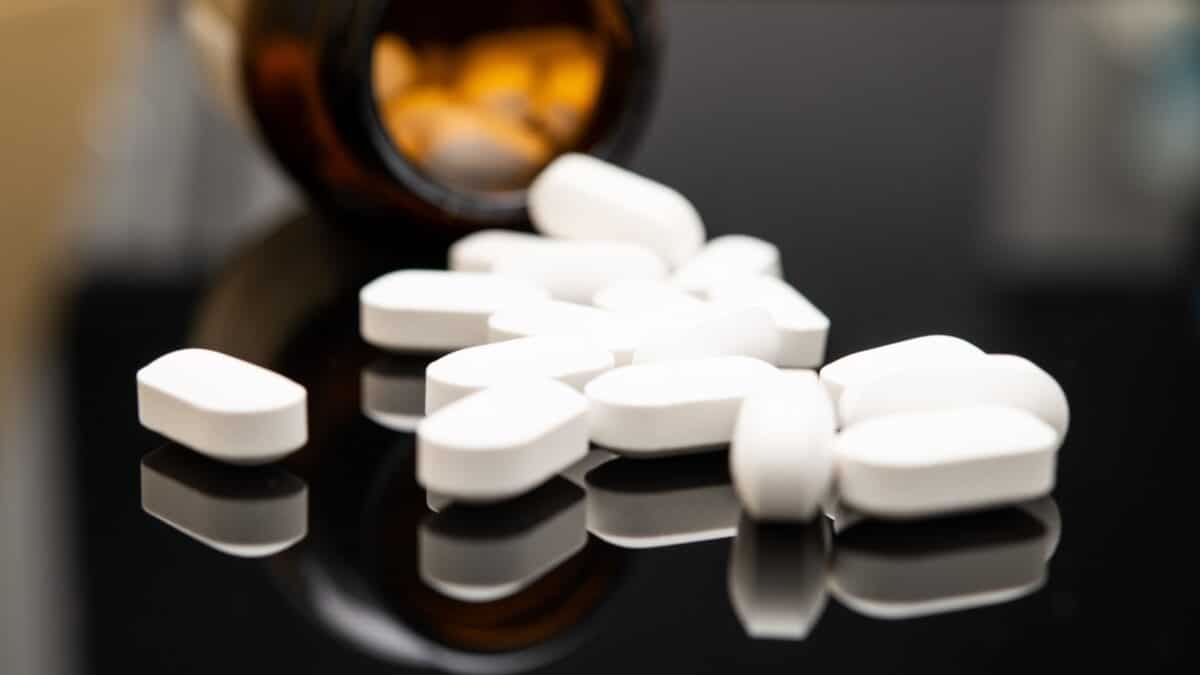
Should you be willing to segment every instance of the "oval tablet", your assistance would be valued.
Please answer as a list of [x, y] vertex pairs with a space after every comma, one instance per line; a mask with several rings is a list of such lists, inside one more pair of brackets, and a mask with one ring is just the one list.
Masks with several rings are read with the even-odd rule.
[[820, 379], [827, 388], [836, 407], [844, 390], [849, 386], [871, 380], [893, 371], [918, 365], [946, 363], [958, 363], [983, 355], [983, 351], [970, 343], [955, 337], [940, 335], [930, 335], [907, 340], [850, 354], [826, 365], [819, 372]]
[[448, 253], [448, 265], [450, 270], [456, 271], [488, 273], [494, 271], [495, 266], [499, 261], [538, 247], [545, 243], [548, 239], [531, 233], [497, 229], [489, 229], [473, 233], [459, 240], [450, 247]]
[[614, 367], [614, 358], [608, 350], [582, 340], [553, 336], [541, 336], [504, 341], [470, 348], [454, 352], [431, 363], [426, 370], [425, 397], [425, 413], [429, 414], [463, 397], [505, 381], [533, 377], [545, 377], [560, 381], [580, 391], [592, 378]]
[[494, 271], [509, 277], [525, 279], [547, 290], [555, 299], [584, 304], [590, 303], [596, 292], [615, 281], [626, 280], [656, 280], [664, 278], [667, 272], [665, 264], [653, 251], [641, 245], [628, 242], [594, 241], [571, 241], [544, 239], [541, 244], [498, 259], [493, 267]]
[[360, 331], [366, 341], [382, 348], [404, 350], [452, 350], [487, 343], [487, 321], [492, 314], [500, 310], [547, 299], [548, 293], [530, 282], [488, 274], [429, 270], [403, 270], [385, 275], [364, 286], [360, 293]]
[[888, 518], [910, 518], [974, 509], [1035, 498], [1048, 494], [1054, 485], [1056, 452], [1060, 443], [1058, 434], [1046, 423], [1024, 410], [995, 406], [984, 406], [887, 416], [863, 422], [841, 432], [835, 445], [840, 496], [848, 505], [867, 514]]
[[483, 502], [500, 500], [527, 492], [582, 458], [588, 450], [587, 399], [568, 385], [550, 379], [534, 378], [502, 383], [456, 401], [424, 419], [418, 427], [417, 480], [425, 488], [455, 500]]
[[826, 392], [813, 371], [790, 371], [780, 375], [777, 383], [747, 397], [741, 406], [730, 448], [730, 462], [734, 485], [747, 511], [759, 520], [809, 521], [819, 512], [819, 508], [830, 492], [833, 483], [835, 427], [833, 409]]
[[591, 381], [584, 389], [591, 402], [591, 437], [594, 442], [625, 455], [650, 456], [682, 453], [729, 443], [740, 406], [745, 397], [773, 384], [779, 376], [779, 370], [765, 362], [747, 357], [734, 356], [629, 366], [612, 370]]
[[840, 401], [840, 418], [845, 426], [890, 414], [987, 404], [1007, 406], [1024, 409], [1036, 415], [1056, 430], [1061, 437], [1067, 432], [1069, 418], [1069, 408], [1065, 394], [1053, 377], [1027, 359], [1012, 355], [987, 355], [954, 365], [920, 365], [891, 372], [873, 380], [854, 385], [845, 390]]
[[636, 242], [649, 247], [673, 267], [683, 264], [699, 250], [704, 241], [704, 226], [696, 209], [685, 197], [671, 188], [588, 155], [569, 153], [556, 158], [535, 179], [528, 192], [528, 206], [531, 219], [540, 232], [560, 239], [615, 240]]
[[769, 313], [780, 335], [779, 356], [775, 364], [789, 368], [814, 368], [820, 366], [824, 360], [826, 343], [830, 325], [828, 317], [785, 281], [774, 276], [759, 275], [730, 278], [716, 283], [710, 287], [708, 298], [716, 303], [737, 306], [761, 307]]
[[639, 342], [644, 329], [636, 317], [618, 314], [588, 306], [556, 301], [546, 301], [519, 306], [498, 312], [488, 320], [489, 340], [495, 342], [533, 336], [552, 336], [576, 338], [601, 347], [611, 352], [618, 366], [631, 363], [634, 350]]
[[673, 283], [695, 295], [705, 297], [713, 284], [733, 277], [762, 275], [782, 276], [781, 256], [779, 250], [774, 244], [758, 238], [745, 235], [724, 235], [711, 240], [700, 250], [698, 254], [677, 270], [672, 279]]
[[827, 602], [826, 565], [828, 542], [824, 523], [819, 521], [806, 526], [757, 523], [743, 514], [739, 521], [729, 563], [728, 588], [731, 605], [748, 635], [755, 639], [804, 640], [818, 622]]
[[200, 349], [183, 349], [162, 356], [137, 372], [137, 386], [139, 420], [144, 426], [203, 454], [234, 464], [260, 464], [278, 460], [303, 446], [307, 440], [306, 391], [302, 386], [272, 371], [218, 352]]
[[599, 308], [617, 312], [650, 313], [661, 311], [699, 311], [707, 304], [668, 281], [619, 281], [609, 285], [598, 291], [592, 298], [592, 304]]
[[745, 356], [771, 363], [777, 362], [780, 351], [780, 334], [769, 313], [764, 308], [715, 305], [696, 312], [685, 312], [645, 325], [644, 337], [632, 356], [635, 364], [725, 356]]

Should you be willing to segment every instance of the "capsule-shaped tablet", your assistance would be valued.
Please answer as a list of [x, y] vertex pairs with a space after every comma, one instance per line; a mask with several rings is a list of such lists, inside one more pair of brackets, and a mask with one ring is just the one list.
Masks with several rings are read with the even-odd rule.
[[724, 356], [745, 356], [776, 364], [780, 353], [780, 333], [767, 310], [759, 306], [714, 305], [701, 311], [676, 316], [674, 320], [666, 320], [647, 326], [644, 336], [633, 356], [633, 363], [647, 363]]
[[528, 198], [530, 216], [536, 228], [548, 236], [565, 239], [633, 241], [651, 248], [673, 267], [683, 264], [699, 250], [705, 238], [704, 226], [694, 206], [678, 192], [666, 186], [601, 160], [583, 154], [565, 154], [552, 161], [538, 176], [530, 187]]
[[584, 396], [568, 385], [547, 378], [531, 378], [502, 383], [456, 401], [424, 419], [418, 427], [417, 480], [425, 488], [456, 500], [471, 502], [495, 501], [520, 495], [536, 487], [583, 457], [588, 449], [588, 402]]
[[430, 414], [455, 401], [486, 388], [508, 381], [534, 377], [552, 378], [569, 385], [580, 391], [592, 378], [614, 367], [614, 358], [608, 350], [583, 340], [553, 336], [540, 336], [511, 340], [478, 346], [454, 352], [431, 363], [426, 370], [425, 413]]
[[821, 381], [828, 388], [832, 401], [837, 405], [845, 389], [852, 385], [874, 379], [893, 371], [919, 365], [946, 363], [956, 364], [983, 355], [983, 351], [969, 342], [955, 337], [940, 335], [931, 335], [906, 340], [848, 355], [826, 365], [819, 372]]
[[597, 292], [615, 281], [626, 280], [657, 280], [665, 278], [667, 270], [662, 260], [651, 250], [639, 244], [627, 242], [593, 241], [574, 241], [542, 239], [537, 246], [530, 246], [499, 259], [494, 266], [494, 272], [514, 278], [526, 279], [546, 289], [554, 299], [583, 304], [589, 304]]
[[1051, 426], [1025, 410], [996, 406], [979, 406], [881, 417], [857, 424], [841, 432], [835, 446], [840, 498], [850, 506], [869, 515], [888, 518], [911, 518], [982, 508], [1045, 496], [1053, 488], [1059, 436]]
[[488, 229], [471, 234], [455, 242], [448, 250], [448, 266], [451, 271], [478, 272], [493, 272], [497, 263], [502, 260], [540, 246], [548, 240], [541, 236], [524, 232], [496, 229]]
[[767, 275], [777, 277], [782, 277], [782, 267], [779, 249], [772, 243], [748, 235], [723, 235], [708, 242], [696, 255], [676, 271], [672, 279], [673, 283], [700, 297], [707, 297], [710, 288], [718, 282], [741, 276]]
[[777, 365], [788, 368], [814, 368], [823, 364], [830, 321], [820, 310], [784, 280], [768, 275], [734, 277], [716, 283], [710, 287], [708, 296], [714, 303], [738, 306], [761, 307], [769, 313], [780, 335], [780, 345]]
[[616, 365], [626, 365], [632, 361], [634, 351], [645, 329], [637, 317], [614, 313], [588, 306], [558, 301], [546, 301], [518, 306], [496, 312], [488, 321], [488, 334], [490, 342], [495, 342], [533, 336], [554, 336], [574, 338], [602, 347], [613, 354]]
[[1065, 394], [1053, 377], [1027, 359], [1012, 355], [986, 355], [960, 364], [919, 365], [891, 372], [873, 380], [854, 385], [845, 390], [840, 401], [840, 418], [844, 426], [891, 414], [990, 404], [1025, 409], [1052, 426], [1061, 437], [1067, 432], [1069, 418], [1069, 408]]
[[731, 470], [735, 487], [747, 511], [759, 520], [810, 521], [817, 515], [833, 484], [835, 427], [833, 409], [826, 392], [813, 371], [789, 371], [781, 374], [776, 384], [747, 397], [741, 407], [730, 448]]
[[366, 341], [384, 349], [446, 351], [487, 343], [488, 319], [494, 312], [546, 299], [547, 292], [526, 281], [486, 274], [429, 270], [403, 270], [384, 275], [364, 286], [360, 293], [360, 331]]
[[392, 34], [384, 34], [377, 39], [373, 47], [372, 60], [372, 79], [374, 93], [379, 100], [386, 100], [401, 93], [416, 81], [419, 75], [419, 65], [417, 56], [408, 43], [404, 39]]
[[192, 449], [219, 460], [236, 464], [260, 464], [278, 460], [303, 446], [307, 440], [306, 391], [302, 386], [272, 371], [218, 352], [200, 349], [183, 349], [162, 356], [137, 372], [137, 386], [139, 420], [144, 426]]
[[360, 381], [360, 398], [362, 411], [365, 416], [380, 425], [397, 431], [414, 432], [424, 415], [425, 405], [425, 369], [428, 359], [390, 356], [372, 363], [362, 370]]
[[707, 304], [671, 283], [664, 281], [626, 280], [613, 283], [599, 290], [592, 298], [592, 305], [610, 311], [649, 314], [660, 312], [692, 312], [702, 310]]
[[627, 456], [653, 456], [685, 453], [722, 446], [730, 442], [740, 406], [746, 397], [775, 383], [780, 375], [778, 369], [763, 361], [747, 357], [734, 356], [636, 365], [614, 369], [592, 380], [584, 389], [591, 402], [591, 438], [596, 443]]
[[728, 576], [728, 590], [731, 604], [747, 634], [753, 639], [804, 640], [817, 623], [827, 603], [827, 572], [828, 538], [825, 525], [821, 521], [803, 526], [759, 523], [743, 515], [739, 521], [731, 552]]

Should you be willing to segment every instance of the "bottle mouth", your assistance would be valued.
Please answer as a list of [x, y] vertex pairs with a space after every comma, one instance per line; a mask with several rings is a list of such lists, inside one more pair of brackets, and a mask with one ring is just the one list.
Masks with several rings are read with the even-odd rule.
[[370, 108], [375, 119], [375, 142], [388, 168], [412, 190], [449, 213], [478, 220], [504, 220], [524, 211], [526, 189], [541, 169], [559, 155], [573, 151], [609, 156], [618, 149], [645, 92], [639, 85], [648, 48], [631, 5], [620, 0], [511, 0], [483, 3], [472, 0], [440, 0], [413, 11], [409, 3], [391, 2], [382, 9], [374, 28], [370, 53]]

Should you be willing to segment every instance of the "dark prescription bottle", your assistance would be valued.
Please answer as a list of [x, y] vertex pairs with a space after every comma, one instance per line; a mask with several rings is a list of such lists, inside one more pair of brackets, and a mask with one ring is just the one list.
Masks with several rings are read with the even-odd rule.
[[618, 163], [627, 155], [645, 121], [656, 79], [661, 34], [654, 0], [199, 0], [191, 0], [183, 9], [184, 26], [219, 97], [255, 132], [319, 210], [341, 221], [376, 228], [431, 227], [445, 234], [519, 223], [525, 219], [525, 193], [532, 179], [552, 158], [567, 152], [586, 152]]

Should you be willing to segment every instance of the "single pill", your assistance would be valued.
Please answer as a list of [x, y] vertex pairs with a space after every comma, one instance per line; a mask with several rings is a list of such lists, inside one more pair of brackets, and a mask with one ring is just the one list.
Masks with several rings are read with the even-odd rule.
[[844, 426], [891, 414], [990, 404], [1024, 409], [1040, 418], [1055, 429], [1060, 437], [1065, 435], [1069, 421], [1069, 408], [1065, 393], [1053, 377], [1027, 359], [1012, 355], [986, 355], [958, 364], [919, 365], [891, 372], [875, 379], [851, 386], [844, 391], [840, 401], [840, 418]]
[[540, 127], [561, 147], [566, 147], [576, 140], [583, 125], [594, 107], [602, 86], [604, 67], [599, 57], [590, 51], [580, 50], [577, 54], [560, 56], [549, 62], [534, 99], [533, 114]]
[[664, 263], [653, 251], [639, 244], [628, 242], [590, 241], [575, 241], [542, 239], [539, 246], [530, 246], [499, 259], [494, 266], [494, 272], [514, 278], [526, 279], [546, 289], [555, 299], [583, 304], [589, 304], [598, 291], [616, 281], [627, 280], [657, 280], [665, 278], [667, 271]]
[[819, 372], [820, 379], [827, 388], [836, 407], [843, 392], [849, 386], [874, 379], [893, 371], [924, 364], [950, 363], [955, 364], [983, 355], [983, 351], [966, 341], [955, 337], [940, 335], [930, 335], [902, 341], [848, 355], [826, 365]]
[[802, 526], [758, 523], [743, 514], [739, 521], [730, 559], [728, 582], [730, 602], [746, 633], [753, 639], [804, 640], [817, 623], [827, 603], [827, 563], [828, 539], [824, 523], [820, 522]]
[[487, 343], [489, 317], [500, 310], [546, 299], [549, 294], [527, 281], [487, 274], [428, 270], [403, 270], [384, 275], [364, 286], [360, 293], [360, 332], [367, 342], [387, 349], [442, 351]]
[[617, 312], [652, 313], [663, 311], [694, 311], [703, 309], [707, 304], [667, 281], [649, 280], [627, 280], [612, 283], [598, 291], [592, 298], [592, 304], [599, 308]]
[[733, 434], [730, 450], [730, 462], [734, 485], [747, 511], [757, 520], [807, 521], [812, 520], [829, 494], [833, 484], [835, 425], [833, 409], [826, 392], [813, 371], [792, 371], [780, 374], [777, 383], [747, 397], [742, 405]]
[[582, 392], [584, 386], [595, 377], [614, 367], [614, 358], [608, 350], [583, 340], [553, 336], [539, 336], [511, 340], [478, 346], [454, 352], [431, 363], [426, 370], [425, 413], [430, 414], [455, 401], [486, 388], [503, 382], [533, 377], [543, 377], [558, 380]]
[[693, 256], [704, 242], [704, 226], [694, 206], [678, 192], [666, 186], [588, 155], [569, 153], [558, 157], [541, 172], [530, 187], [528, 198], [530, 216], [537, 229], [548, 236], [565, 239], [604, 240], [624, 240], [640, 243], [652, 249], [674, 268], [681, 265]]
[[638, 364], [723, 356], [747, 356], [774, 364], [779, 357], [781, 340], [780, 333], [768, 311], [760, 307], [744, 307], [733, 305], [713, 305], [705, 310], [647, 327], [646, 333], [633, 356], [633, 362]]
[[384, 101], [399, 94], [416, 81], [419, 75], [419, 66], [416, 54], [405, 40], [392, 34], [384, 34], [374, 43], [372, 61], [372, 75], [374, 92], [377, 98]]
[[389, 357], [374, 362], [362, 370], [360, 381], [360, 395], [362, 412], [369, 419], [384, 427], [397, 431], [414, 432], [424, 415], [426, 390], [424, 369], [427, 359]]
[[889, 416], [868, 420], [842, 431], [835, 446], [840, 496], [848, 505], [869, 515], [888, 518], [912, 518], [975, 509], [1040, 497], [1048, 494], [1054, 485], [1056, 452], [1060, 442], [1057, 432], [1042, 420], [1024, 410], [997, 406], [981, 406]]
[[585, 456], [588, 450], [587, 427], [588, 400], [571, 386], [550, 379], [532, 378], [502, 383], [456, 401], [424, 419], [418, 427], [417, 480], [425, 488], [456, 500], [471, 502], [487, 502], [510, 498], [531, 490]]
[[557, 336], [581, 339], [606, 349], [613, 354], [616, 365], [628, 365], [632, 360], [634, 351], [645, 329], [637, 318], [582, 305], [558, 301], [546, 301], [518, 306], [496, 312], [488, 321], [488, 337], [491, 342], [495, 342], [533, 336]]
[[763, 361], [747, 357], [732, 356], [627, 366], [609, 371], [593, 380], [584, 389], [591, 402], [591, 437], [594, 442], [622, 454], [632, 456], [651, 456], [686, 453], [728, 444], [731, 439], [738, 412], [746, 397], [775, 383], [780, 374], [775, 367]]
[[727, 464], [721, 455], [708, 454], [647, 460], [616, 459], [588, 472], [585, 477], [588, 529], [598, 537], [621, 548], [642, 549], [672, 546], [733, 537], [741, 509], [730, 483]]
[[471, 234], [459, 240], [448, 249], [448, 266], [453, 271], [476, 272], [493, 272], [498, 261], [537, 247], [547, 241], [544, 237], [529, 233], [497, 229], [488, 229]]
[[306, 391], [302, 386], [272, 371], [218, 352], [200, 349], [183, 349], [164, 355], [137, 372], [137, 386], [139, 419], [142, 425], [194, 450], [219, 460], [236, 464], [261, 464], [278, 460], [303, 446], [307, 440]]
[[197, 541], [228, 555], [246, 558], [259, 558], [279, 553], [303, 539], [307, 533], [308, 511], [308, 486], [302, 479], [275, 467], [234, 468], [214, 462], [177, 445], [169, 445], [144, 456], [140, 468], [141, 503], [145, 512]]
[[769, 313], [780, 334], [780, 347], [777, 365], [790, 368], [814, 368], [823, 364], [830, 321], [820, 310], [785, 281], [771, 275], [733, 277], [712, 285], [708, 297], [715, 303], [728, 305], [761, 307]]
[[705, 297], [713, 284], [731, 277], [765, 275], [782, 277], [782, 267], [779, 249], [774, 244], [755, 237], [744, 235], [723, 235], [708, 242], [699, 253], [676, 271], [673, 280], [675, 284], [700, 297]]
[[530, 113], [532, 92], [537, 74], [535, 61], [522, 49], [496, 50], [465, 60], [459, 69], [458, 90], [467, 101], [514, 120], [521, 121]]

